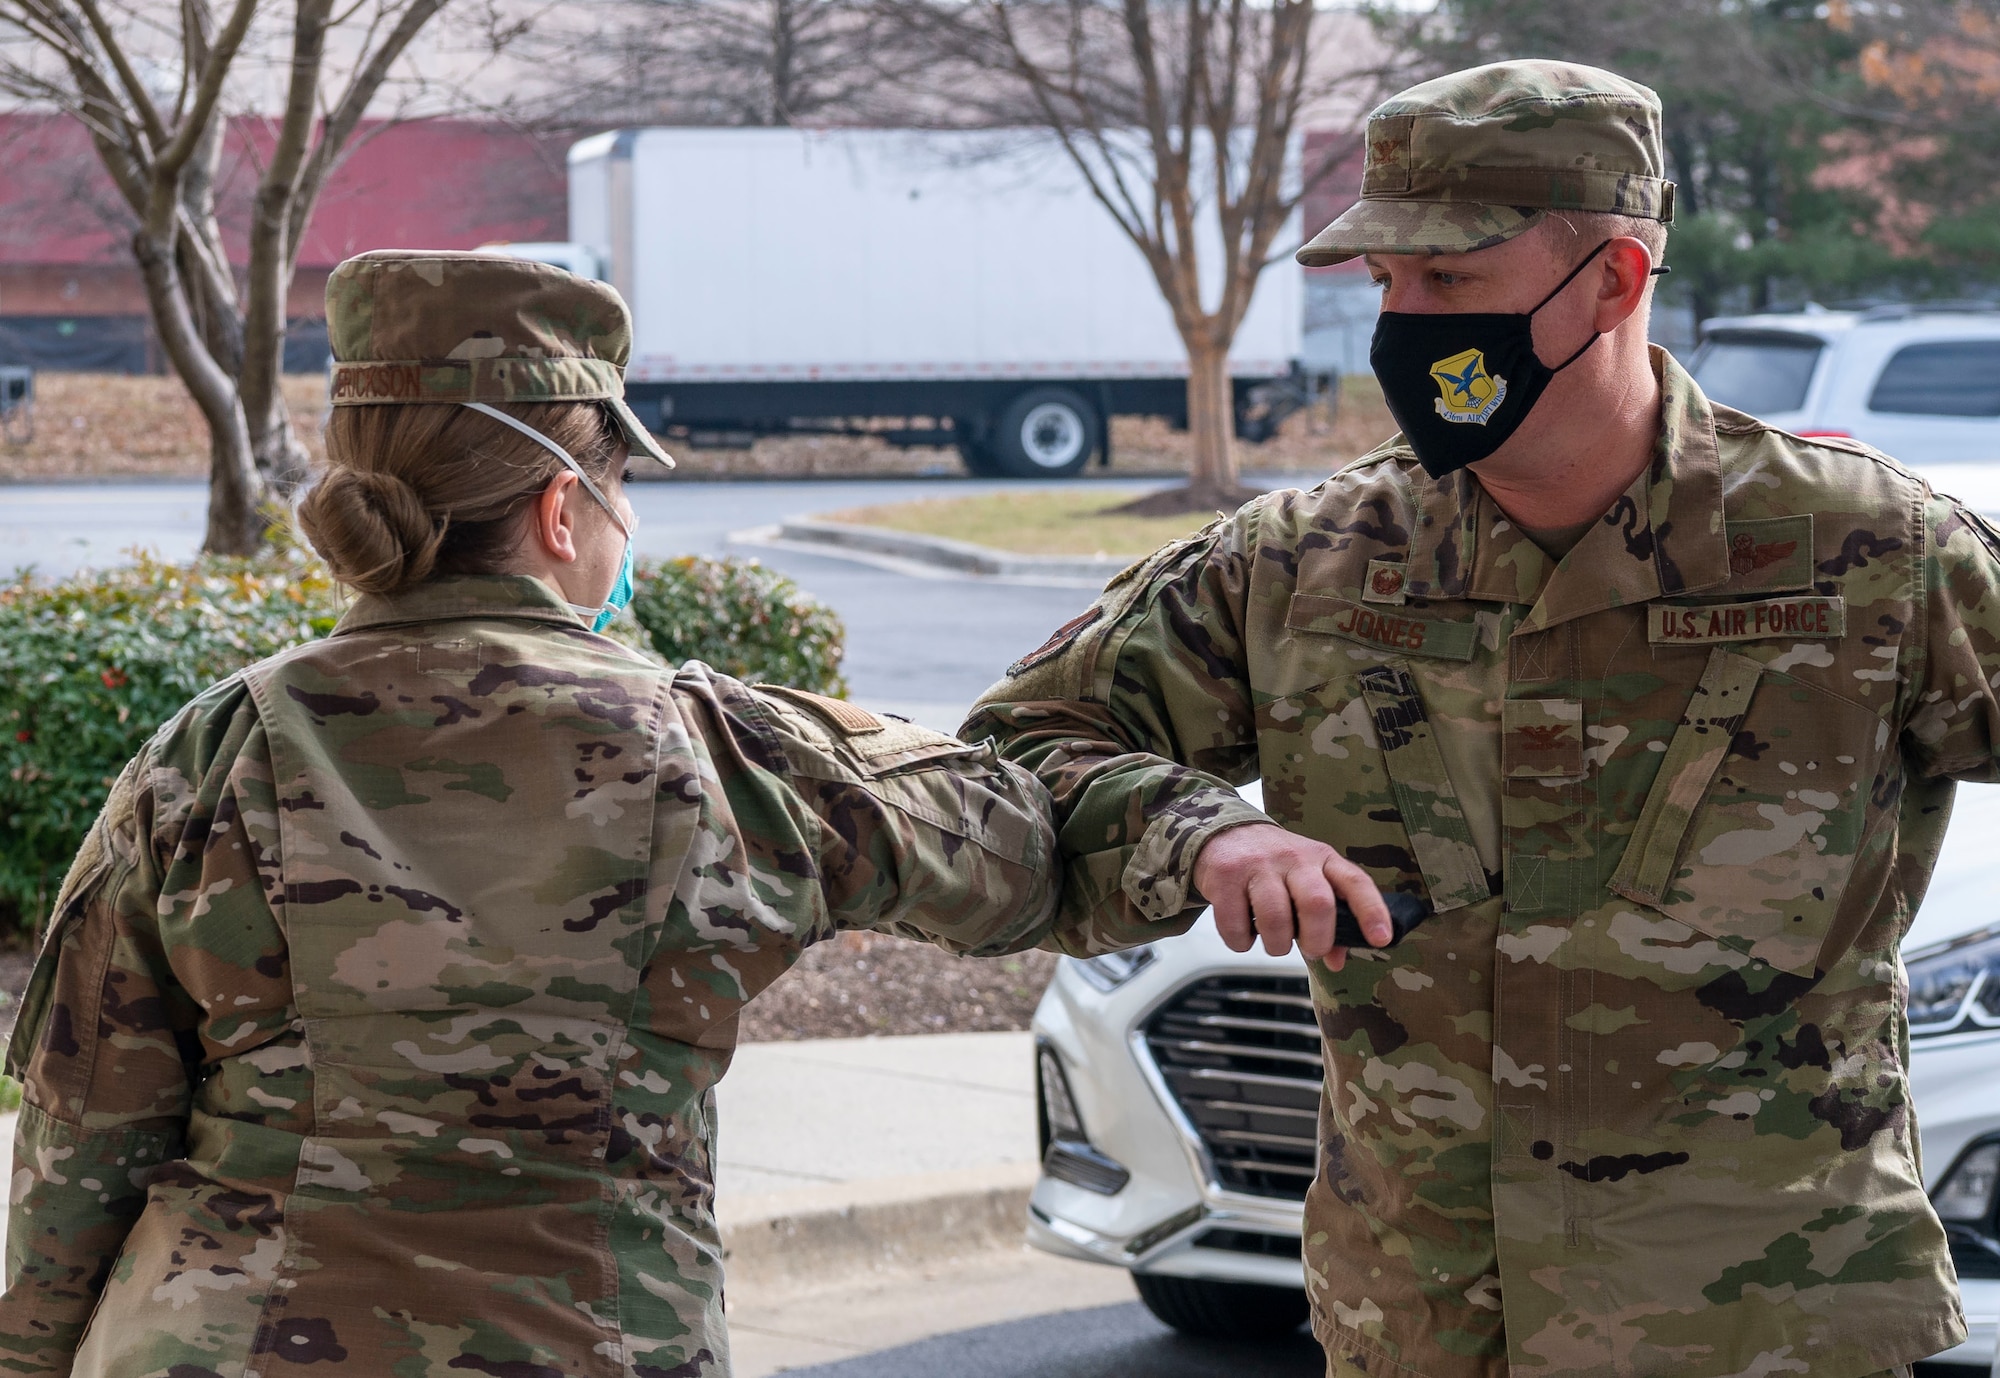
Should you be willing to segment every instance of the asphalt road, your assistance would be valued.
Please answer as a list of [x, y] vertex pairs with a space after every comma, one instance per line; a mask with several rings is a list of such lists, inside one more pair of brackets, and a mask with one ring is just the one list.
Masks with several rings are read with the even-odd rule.
[[1193, 1340], [1176, 1334], [1153, 1318], [1138, 1302], [1039, 1316], [949, 1334], [831, 1364], [787, 1370], [787, 1378], [1071, 1378], [1324, 1378], [1326, 1355], [1304, 1329], [1281, 1343], [1252, 1345]]
[[[915, 1343], [829, 1364], [785, 1369], [786, 1378], [1047, 1378], [1278, 1378], [1325, 1378], [1326, 1354], [1304, 1328], [1281, 1342], [1255, 1344], [1192, 1340], [1170, 1330], [1135, 1303], [1049, 1314], [938, 1335]], [[1985, 1378], [1986, 1370], [1922, 1362], [1914, 1366], [1914, 1378]]]
[[[979, 480], [977, 479], [640, 482], [630, 489], [640, 519], [637, 552], [654, 558], [688, 553], [751, 555], [784, 572], [840, 613], [848, 627], [846, 670], [854, 698], [872, 708], [889, 709], [939, 729], [955, 729], [961, 712], [1018, 656], [1040, 645], [1051, 631], [1088, 605], [1092, 591], [951, 576], [919, 577], [802, 551], [732, 541], [731, 535], [784, 520], [854, 506], [1040, 486]], [[206, 501], [205, 485], [197, 483], [0, 485], [0, 579], [23, 565], [57, 577], [83, 566], [119, 563], [134, 546], [182, 560], [199, 547]], [[1927, 474], [1938, 488], [1989, 514], [2000, 514], [2000, 465], [1940, 466]], [[1090, 484], [1143, 491], [1159, 481], [1091, 479]]]
[[[730, 540], [732, 534], [798, 516], [856, 506], [1032, 486], [963, 480], [648, 483], [629, 488], [639, 519], [637, 553], [651, 557], [692, 554], [753, 556], [784, 572], [840, 613], [848, 628], [846, 671], [855, 699], [873, 707], [893, 709], [936, 728], [955, 728], [959, 715], [1015, 658], [1041, 644], [1051, 631], [1088, 605], [1092, 591], [959, 577], [918, 577], [796, 550], [762, 547]], [[177, 560], [191, 556], [200, 544], [207, 492], [200, 483], [29, 485], [0, 487], [0, 576], [27, 565], [50, 577], [120, 562], [137, 546]], [[1158, 482], [1123, 480], [1103, 485], [1142, 491]]]

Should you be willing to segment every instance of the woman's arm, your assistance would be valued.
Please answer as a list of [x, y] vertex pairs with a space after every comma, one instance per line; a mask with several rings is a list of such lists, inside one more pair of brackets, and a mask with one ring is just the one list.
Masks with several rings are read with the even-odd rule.
[[801, 943], [849, 927], [893, 931], [972, 956], [1030, 948], [1047, 936], [1054, 921], [1059, 879], [1047, 791], [1025, 770], [1000, 761], [992, 750], [817, 695], [708, 677], [703, 685], [684, 667], [677, 688], [702, 725], [728, 827], [741, 859], [718, 858], [705, 888], [749, 913], [766, 910], [758, 926], [785, 929]]
[[174, 1027], [181, 1022], [156, 923], [160, 877], [150, 842], [155, 800], [148, 752], [121, 775], [62, 888], [8, 1053], [7, 1071], [23, 1083], [24, 1097], [15, 1140], [4, 1293], [0, 1295], [0, 1373], [65, 1375], [113, 1262], [145, 1202], [147, 1182], [162, 1163], [181, 1156], [191, 1080]]

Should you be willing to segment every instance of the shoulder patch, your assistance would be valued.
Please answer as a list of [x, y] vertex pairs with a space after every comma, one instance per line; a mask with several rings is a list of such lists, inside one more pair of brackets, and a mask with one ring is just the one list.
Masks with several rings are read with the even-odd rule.
[[[1015, 677], [1062, 652], [1084, 631], [1103, 617], [1102, 605], [1096, 605], [1059, 627], [1042, 646], [1022, 657], [1009, 666], [1006, 672], [1008, 677]], [[1124, 578], [1140, 566], [1135, 565], [1113, 583]]]
[[1191, 567], [1213, 546], [1224, 519], [1218, 519], [1188, 536], [1167, 543], [1112, 578], [1093, 606], [1057, 629], [1045, 643], [1009, 666], [1003, 679], [976, 702], [975, 709], [989, 703], [1090, 697], [1105, 647], [1120, 640], [1120, 629], [1156, 592]]
[[884, 731], [888, 725], [886, 719], [850, 703], [815, 693], [786, 686], [761, 683], [752, 686], [757, 692], [779, 697], [811, 710], [832, 723], [848, 736]]

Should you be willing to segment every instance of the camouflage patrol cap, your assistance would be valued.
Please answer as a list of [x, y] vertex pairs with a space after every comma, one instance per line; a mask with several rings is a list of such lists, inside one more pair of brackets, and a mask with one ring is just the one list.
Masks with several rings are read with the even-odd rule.
[[1674, 184], [1664, 178], [1660, 101], [1653, 90], [1609, 72], [1580, 64], [1536, 60], [1502, 62], [1460, 71], [1415, 86], [1379, 105], [1369, 117], [1361, 199], [1298, 251], [1296, 259], [1307, 267], [1330, 266], [1366, 253], [1462, 253], [1490, 247], [1530, 229], [1550, 211], [1602, 212], [1672, 222]]
[[374, 404], [603, 402], [615, 415], [634, 453], [651, 456], [672, 468], [673, 461], [624, 401], [623, 377], [632, 337], [629, 310], [615, 289], [550, 265], [488, 253], [380, 249], [346, 259], [331, 274], [325, 293], [332, 351], [331, 402], [336, 407]]

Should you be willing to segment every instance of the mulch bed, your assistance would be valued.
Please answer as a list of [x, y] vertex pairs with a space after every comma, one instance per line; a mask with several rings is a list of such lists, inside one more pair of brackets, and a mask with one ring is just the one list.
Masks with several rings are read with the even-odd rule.
[[746, 1042], [1026, 1029], [1059, 958], [1039, 950], [983, 960], [954, 957], [929, 944], [866, 932], [848, 932], [808, 949], [794, 968], [754, 1000], [743, 1013], [741, 1039]]
[[[931, 945], [870, 933], [846, 933], [808, 949], [796, 966], [748, 1006], [742, 1018], [742, 1042], [1025, 1029], [1058, 960], [1052, 953], [1030, 952], [985, 959], [956, 958]], [[10, 1033], [34, 958], [26, 951], [0, 949], [0, 1043]]]

